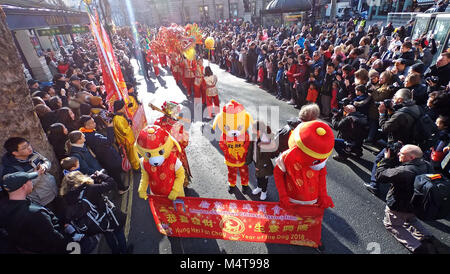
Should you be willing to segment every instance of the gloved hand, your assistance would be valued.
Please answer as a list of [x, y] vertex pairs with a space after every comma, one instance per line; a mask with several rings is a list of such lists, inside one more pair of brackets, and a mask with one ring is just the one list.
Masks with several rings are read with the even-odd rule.
[[146, 200], [148, 199], [148, 195], [146, 191], [139, 191], [138, 193], [140, 198]]
[[330, 196], [326, 195], [322, 195], [324, 196], [319, 196], [318, 199], [317, 205], [320, 207], [325, 209], [329, 207], [334, 208], [334, 204]]
[[169, 193], [168, 198], [171, 200], [175, 200], [179, 195], [179, 193], [175, 190], [173, 190]]
[[81, 239], [86, 235], [84, 234], [75, 233], [72, 237], [73, 241], [77, 242], [81, 241]]

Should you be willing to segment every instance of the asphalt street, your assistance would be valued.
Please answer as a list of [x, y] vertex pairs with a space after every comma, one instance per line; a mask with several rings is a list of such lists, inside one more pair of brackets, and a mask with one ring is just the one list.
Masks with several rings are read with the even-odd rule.
[[[337, 162], [330, 157], [327, 164], [327, 189], [336, 206], [325, 211], [322, 229], [322, 242], [325, 248], [324, 253], [331, 254], [367, 254], [371, 253], [392, 254], [408, 254], [409, 252], [386, 231], [382, 222], [384, 215], [385, 203], [384, 198], [376, 197], [364, 188], [363, 182], [370, 181], [370, 172], [375, 155], [365, 148], [363, 157], [357, 160], [351, 159], [345, 162]], [[135, 254], [292, 254], [316, 254], [319, 250], [300, 246], [244, 242], [210, 239], [166, 237], [158, 232], [154, 223], [148, 202], [139, 198], [137, 192], [141, 173], [133, 173], [128, 179], [134, 190], [121, 198], [121, 209], [129, 214], [125, 231], [128, 241], [133, 244]], [[245, 195], [240, 192], [228, 194], [227, 170], [217, 141], [210, 141], [205, 134], [211, 127], [213, 121], [204, 121], [197, 115], [190, 124], [184, 124], [190, 133], [190, 141], [187, 152], [193, 179], [186, 192], [186, 196], [248, 200], [258, 200], [259, 196]], [[279, 101], [256, 85], [250, 84], [211, 64], [212, 71], [218, 76], [219, 97], [221, 106], [233, 99], [243, 104], [253, 117], [264, 120], [275, 130], [285, 125], [286, 120], [297, 116], [299, 110], [283, 101]], [[184, 104], [186, 110], [193, 112], [193, 107], [176, 83], [168, 70], [161, 68], [161, 77], [156, 77], [152, 74], [149, 82], [145, 82], [133, 58], [137, 79], [141, 83], [138, 87], [138, 97], [144, 104], [149, 125], [161, 114], [147, 107], [149, 101], [159, 107], [166, 99]], [[448, 246], [450, 245], [450, 220], [439, 220], [425, 224], [435, 237]], [[278, 194], [272, 177], [269, 182], [267, 201], [278, 201]], [[250, 185], [252, 189], [256, 187], [253, 164], [250, 168]], [[380, 197], [385, 197], [388, 188], [387, 184], [382, 189]], [[188, 113], [183, 116], [192, 119]], [[241, 189], [238, 178], [237, 188]], [[209, 61], [205, 61], [205, 67]]]

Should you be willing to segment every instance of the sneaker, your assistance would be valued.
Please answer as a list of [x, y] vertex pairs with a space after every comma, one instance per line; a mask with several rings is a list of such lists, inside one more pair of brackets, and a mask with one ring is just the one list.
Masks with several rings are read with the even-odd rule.
[[129, 186], [124, 190], [119, 190], [118, 193], [120, 195], [122, 195], [129, 191], [130, 187]]
[[368, 183], [364, 183], [364, 185], [368, 191], [369, 191], [375, 195], [379, 194], [378, 193], [378, 187], [375, 182], [372, 182]]
[[258, 187], [256, 188], [252, 191], [252, 194], [255, 195], [259, 194], [262, 190], [262, 189]]
[[267, 196], [267, 192], [261, 192], [260, 199], [261, 200], [266, 200]]
[[291, 105], [295, 105], [296, 104], [294, 100], [291, 100], [287, 102], [289, 103], [287, 104]]

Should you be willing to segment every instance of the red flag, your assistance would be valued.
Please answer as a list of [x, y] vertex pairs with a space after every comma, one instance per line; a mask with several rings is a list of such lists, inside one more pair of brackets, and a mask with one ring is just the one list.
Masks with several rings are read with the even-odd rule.
[[103, 80], [107, 94], [107, 100], [111, 109], [114, 101], [122, 99], [125, 101], [125, 106], [129, 117], [132, 118], [128, 110], [128, 102], [129, 104], [128, 94], [121, 69], [113, 50], [112, 45], [106, 32], [99, 20], [98, 15], [96, 11], [96, 17], [95, 19], [88, 9], [88, 13], [90, 20], [90, 28], [96, 45], [102, 71]]

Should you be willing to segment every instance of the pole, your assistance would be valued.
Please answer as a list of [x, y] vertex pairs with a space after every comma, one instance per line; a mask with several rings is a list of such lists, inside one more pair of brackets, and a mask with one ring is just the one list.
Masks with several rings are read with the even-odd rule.
[[230, 0], [228, 0], [228, 5], [229, 15], [229, 19], [231, 22], [231, 9]]

